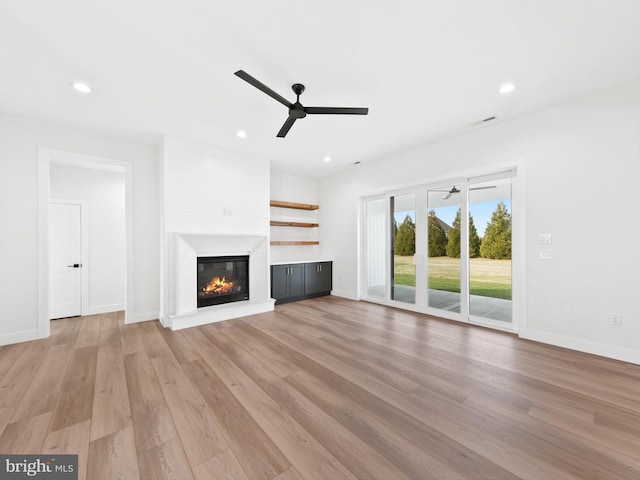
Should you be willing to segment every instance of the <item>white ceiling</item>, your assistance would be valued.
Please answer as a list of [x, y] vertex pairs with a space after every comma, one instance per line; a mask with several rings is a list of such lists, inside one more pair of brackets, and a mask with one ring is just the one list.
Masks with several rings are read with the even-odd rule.
[[[154, 141], [164, 134], [205, 142], [228, 149], [271, 158], [273, 167], [298, 174], [322, 176], [350, 167], [355, 162], [392, 157], [393, 152], [470, 130], [473, 122], [495, 115], [500, 121], [614, 85], [640, 78], [640, 0], [405, 0], [401, 1], [361, 0], [294, 1], [290, 0], [0, 0], [0, 111], [39, 117], [102, 132]], [[296, 99], [289, 86], [299, 81], [307, 87], [300, 100], [306, 106], [349, 106], [370, 108], [369, 116], [310, 116], [297, 122], [285, 139], [275, 138], [288, 113], [285, 107], [232, 74], [241, 68], [290, 100]], [[72, 80], [85, 80], [94, 89], [91, 95], [81, 95], [69, 88]], [[517, 90], [508, 95], [497, 94], [498, 87], [507, 80], [516, 83]], [[236, 130], [244, 128], [249, 136], [238, 140]], [[322, 161], [327, 154], [333, 159], [329, 164]]]

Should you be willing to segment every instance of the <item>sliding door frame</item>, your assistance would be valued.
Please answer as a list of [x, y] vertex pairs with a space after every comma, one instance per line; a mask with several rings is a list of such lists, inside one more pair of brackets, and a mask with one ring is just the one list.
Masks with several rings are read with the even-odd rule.
[[[459, 176], [453, 176], [415, 185], [390, 189], [374, 194], [360, 197], [361, 221], [362, 256], [358, 260], [360, 265], [359, 272], [364, 281], [360, 282], [361, 288], [359, 296], [362, 300], [377, 303], [457, 321], [511, 332], [526, 331], [526, 310], [525, 285], [526, 263], [525, 212], [525, 197], [524, 193], [525, 177], [524, 161], [519, 161], [514, 164], [489, 168]], [[512, 280], [512, 318], [509, 324], [480, 317], [471, 316], [469, 310], [469, 248], [468, 243], [469, 186], [479, 179], [497, 177], [501, 175], [511, 176], [512, 250]], [[428, 260], [427, 218], [428, 214], [427, 191], [454, 185], [460, 185], [461, 235], [461, 266], [460, 276], [461, 304], [460, 313], [447, 311], [428, 306]], [[391, 300], [391, 275], [393, 248], [391, 240], [391, 227], [393, 215], [391, 197], [409, 193], [415, 194], [416, 255], [413, 257], [416, 268], [416, 298], [414, 304]], [[387, 244], [385, 259], [385, 268], [388, 273], [386, 281], [384, 298], [372, 297], [367, 293], [366, 244], [366, 201], [385, 197], [385, 210], [387, 217], [385, 236]]]

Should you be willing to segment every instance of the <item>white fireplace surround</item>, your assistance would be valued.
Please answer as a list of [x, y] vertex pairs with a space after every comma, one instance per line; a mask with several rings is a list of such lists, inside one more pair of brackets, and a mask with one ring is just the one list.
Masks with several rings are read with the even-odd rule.
[[[274, 300], [270, 298], [269, 282], [268, 241], [267, 236], [239, 235], [192, 235], [175, 233], [175, 313], [170, 316], [172, 330], [196, 326], [274, 310]], [[197, 257], [214, 256], [235, 256], [238, 255], [249, 255], [249, 300], [205, 307], [197, 309]]]

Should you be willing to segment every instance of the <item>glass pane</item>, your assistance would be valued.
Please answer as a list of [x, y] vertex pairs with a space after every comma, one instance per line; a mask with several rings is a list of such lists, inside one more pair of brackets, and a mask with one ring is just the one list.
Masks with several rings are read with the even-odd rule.
[[460, 290], [460, 239], [461, 235], [460, 214], [460, 185], [429, 190], [427, 195], [428, 209], [428, 306], [430, 307], [459, 313], [461, 297]]
[[511, 178], [481, 183], [471, 184], [469, 190], [469, 255], [470, 287], [469, 314], [473, 316], [508, 322], [512, 321], [511, 242]]
[[365, 238], [366, 246], [366, 289], [368, 297], [377, 297], [384, 300], [386, 287], [385, 250], [386, 241], [385, 234], [386, 219], [385, 210], [385, 198], [369, 200], [365, 202], [366, 217]]
[[391, 198], [392, 221], [392, 235], [393, 255], [391, 300], [415, 304], [415, 283], [416, 277], [414, 261], [415, 247], [415, 194], [403, 194]]

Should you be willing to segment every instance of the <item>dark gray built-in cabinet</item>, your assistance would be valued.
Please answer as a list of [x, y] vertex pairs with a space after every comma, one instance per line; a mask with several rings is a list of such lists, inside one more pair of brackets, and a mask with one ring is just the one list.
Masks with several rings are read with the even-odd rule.
[[313, 262], [311, 263], [300, 263], [277, 265], [271, 265], [271, 288], [272, 298], [276, 299], [276, 304], [284, 303], [321, 296], [330, 294], [332, 287], [332, 262]]

